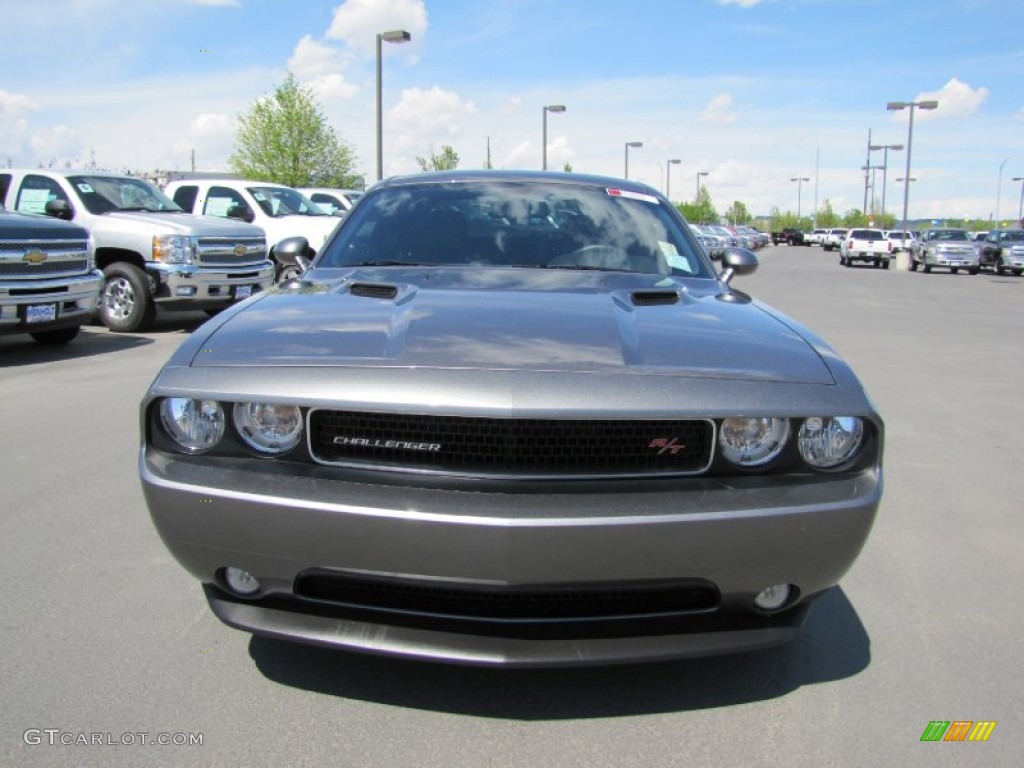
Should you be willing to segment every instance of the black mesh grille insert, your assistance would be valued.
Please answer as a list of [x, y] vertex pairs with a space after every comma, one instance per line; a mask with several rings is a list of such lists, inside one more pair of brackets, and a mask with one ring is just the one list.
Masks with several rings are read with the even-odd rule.
[[297, 576], [293, 591], [299, 597], [367, 609], [493, 621], [553, 621], [607, 619], [633, 616], [676, 615], [713, 610], [718, 604], [718, 590], [709, 582], [698, 579], [679, 579], [633, 583], [583, 585], [543, 585], [523, 587], [459, 585], [398, 579], [370, 578], [320, 571], [308, 571]]
[[14, 277], [33, 277], [43, 275], [50, 275], [73, 274], [84, 272], [88, 269], [88, 261], [85, 257], [80, 259], [51, 260], [36, 264], [24, 262], [6, 261], [0, 261], [0, 275]]
[[710, 465], [714, 430], [710, 420], [574, 420], [506, 419], [312, 410], [309, 415], [309, 438], [313, 457], [319, 462], [469, 474], [512, 476], [597, 476], [663, 474], [691, 474], [703, 471]]

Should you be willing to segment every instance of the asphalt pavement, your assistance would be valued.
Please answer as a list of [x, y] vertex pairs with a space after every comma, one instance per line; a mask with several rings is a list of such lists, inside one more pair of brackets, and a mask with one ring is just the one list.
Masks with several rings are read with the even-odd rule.
[[[886, 488], [879, 516], [865, 550], [840, 587], [817, 602], [799, 639], [785, 648], [739, 656], [603, 669], [508, 671], [452, 667], [345, 654], [252, 637], [222, 625], [209, 612], [199, 586], [170, 558], [149, 521], [137, 478], [138, 402], [171, 351], [205, 318], [201, 314], [162, 316], [153, 332], [119, 335], [91, 325], [66, 349], [41, 348], [26, 337], [0, 337], [0, 501], [0, 648], [0, 766], [545, 766], [857, 766], [1018, 765], [1024, 750], [1024, 697], [1019, 693], [1024, 616], [1016, 593], [1024, 584], [1020, 553], [1024, 536], [1024, 339], [1024, 278], [839, 267], [838, 256], [813, 247], [781, 246], [762, 250], [760, 270], [733, 283], [811, 327], [852, 364], [887, 423]], [[985, 743], [920, 741], [929, 722], [996, 721]]]

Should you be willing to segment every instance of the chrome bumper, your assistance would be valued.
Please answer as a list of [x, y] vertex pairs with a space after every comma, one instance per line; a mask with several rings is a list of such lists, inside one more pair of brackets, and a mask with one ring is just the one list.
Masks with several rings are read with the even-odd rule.
[[[104, 278], [100, 270], [94, 270], [85, 275], [73, 277], [57, 277], [45, 280], [11, 281], [0, 283], [0, 332], [25, 332], [84, 324], [88, 321], [96, 309]], [[57, 304], [57, 320], [50, 322], [29, 324], [24, 322], [24, 307], [42, 304]]]

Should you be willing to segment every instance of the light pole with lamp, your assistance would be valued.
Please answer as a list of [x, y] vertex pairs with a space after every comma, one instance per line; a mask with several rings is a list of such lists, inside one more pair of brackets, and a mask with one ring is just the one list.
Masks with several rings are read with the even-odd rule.
[[542, 123], [543, 127], [542, 140], [542, 170], [547, 170], [547, 115], [549, 112], [558, 113], [562, 113], [566, 111], [565, 105], [549, 105], [543, 107], [542, 114]]
[[671, 165], [681, 163], [681, 159], [675, 158], [677, 159], [668, 159], [666, 162], [666, 197], [671, 203], [670, 196], [670, 185]]
[[882, 166], [883, 174], [883, 189], [881, 205], [882, 207], [882, 215], [884, 216], [886, 207], [885, 202], [886, 198], [887, 180], [887, 154], [890, 149], [894, 151], [899, 151], [904, 148], [903, 144], [892, 144], [888, 145], [870, 145], [869, 150], [883, 150], [883, 162]]
[[706, 177], [710, 174], [706, 171], [698, 171], [696, 174], [696, 187], [695, 204], [699, 204], [700, 198], [700, 181], [701, 177]]
[[792, 177], [791, 182], [798, 182], [798, 216], [797, 223], [799, 224], [801, 217], [801, 201], [802, 183], [805, 182], [810, 181], [810, 177]]
[[907, 221], [908, 211], [910, 175], [914, 112], [915, 107], [926, 110], [935, 110], [938, 106], [938, 100], [926, 100], [917, 102], [908, 102], [896, 101], [887, 103], [887, 111], [898, 111], [909, 108], [909, 114], [908, 137], [906, 145], [906, 165], [904, 180], [904, 186], [902, 226], [903, 233], [907, 231]]
[[382, 42], [397, 43], [403, 43], [411, 40], [411, 34], [404, 30], [394, 30], [376, 34], [376, 127], [377, 161], [377, 181], [381, 180], [383, 176], [382, 118]]
[[1000, 215], [1001, 187], [1002, 174], [1005, 164], [1012, 158], [1008, 157], [1000, 163], [997, 186], [997, 196], [995, 214], [995, 221], [997, 233], [1002, 228], [1001, 224]]
[[630, 142], [625, 142], [625, 156], [624, 175], [624, 179], [628, 179], [629, 163], [629, 148], [638, 148], [643, 146], [642, 142], [638, 141], [632, 141]]

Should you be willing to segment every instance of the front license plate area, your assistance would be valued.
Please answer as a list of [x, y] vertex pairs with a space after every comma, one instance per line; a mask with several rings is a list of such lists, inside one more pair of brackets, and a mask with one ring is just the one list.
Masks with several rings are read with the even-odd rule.
[[235, 296], [236, 300], [242, 300], [248, 298], [252, 295], [252, 286], [248, 285], [240, 285], [235, 288]]
[[57, 309], [56, 304], [46, 304], [44, 305], [30, 305], [25, 308], [25, 320], [27, 324], [31, 324], [56, 321], [57, 315]]

